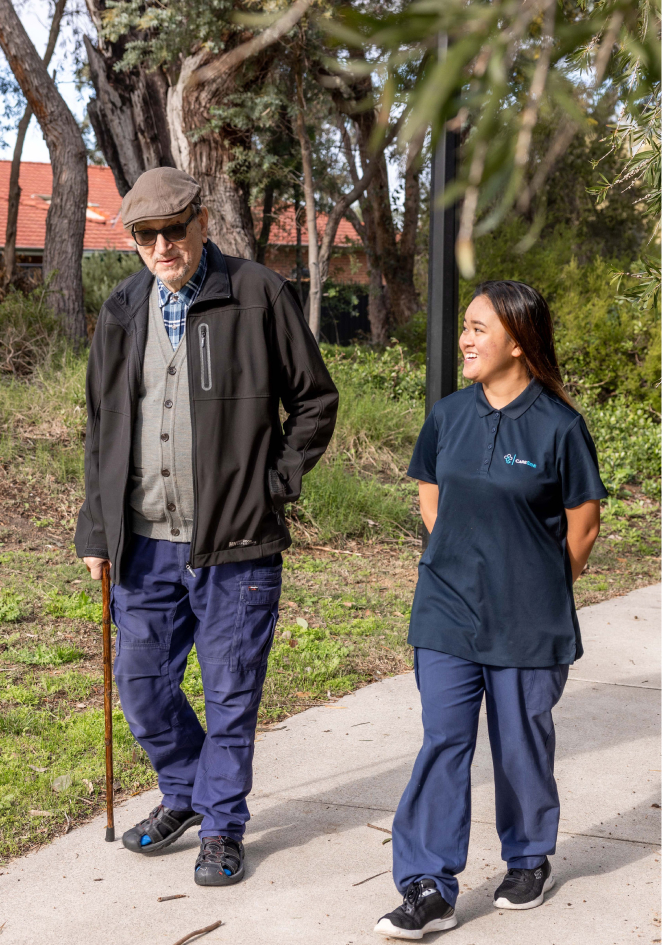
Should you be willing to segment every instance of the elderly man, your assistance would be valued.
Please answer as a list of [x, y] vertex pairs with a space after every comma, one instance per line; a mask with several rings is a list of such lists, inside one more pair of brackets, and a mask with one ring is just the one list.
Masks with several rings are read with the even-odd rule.
[[[245, 798], [251, 789], [254, 735], [268, 658], [278, 614], [283, 550], [291, 544], [282, 506], [300, 496], [302, 476], [319, 460], [333, 433], [338, 397], [290, 283], [253, 261], [227, 257], [207, 236], [208, 214], [195, 179], [171, 167], [145, 172], [122, 201], [122, 223], [131, 233], [146, 268], [119, 284], [101, 310], [90, 354], [87, 381], [86, 495], [76, 530], [76, 549], [97, 580], [106, 561], [111, 561], [113, 620], [117, 628], [115, 678], [128, 725], [155, 768], [163, 796], [161, 804], [122, 837], [126, 848], [141, 855], [159, 853], [194, 825], [200, 825], [201, 846], [194, 873], [198, 885], [230, 885], [244, 878], [243, 834], [249, 814]], [[193, 643], [201, 666], [207, 725], [206, 734], [180, 687]], [[280, 401], [289, 417], [282, 426], [278, 415]]]

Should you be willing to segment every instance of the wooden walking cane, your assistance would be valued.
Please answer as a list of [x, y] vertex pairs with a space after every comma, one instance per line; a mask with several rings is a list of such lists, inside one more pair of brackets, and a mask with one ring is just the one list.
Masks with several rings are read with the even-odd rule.
[[112, 676], [111, 643], [110, 592], [110, 562], [104, 562], [102, 569], [102, 626], [103, 648], [104, 702], [106, 782], [106, 799], [107, 821], [105, 840], [111, 842], [115, 840], [113, 799], [114, 784], [113, 765], [112, 708]]

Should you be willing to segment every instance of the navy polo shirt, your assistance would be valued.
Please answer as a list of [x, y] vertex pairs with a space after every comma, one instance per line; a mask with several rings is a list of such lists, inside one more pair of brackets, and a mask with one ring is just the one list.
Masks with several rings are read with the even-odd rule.
[[564, 510], [608, 495], [599, 476], [596, 450], [582, 416], [535, 380], [513, 402], [498, 410], [489, 405], [480, 383], [456, 392], [437, 402], [422, 427], [407, 475], [439, 486], [438, 514], [430, 541], [421, 559], [409, 633], [409, 644], [436, 650], [486, 665], [510, 667], [542, 667], [572, 662], [583, 654], [573, 595], [571, 566], [566, 549], [567, 520]]

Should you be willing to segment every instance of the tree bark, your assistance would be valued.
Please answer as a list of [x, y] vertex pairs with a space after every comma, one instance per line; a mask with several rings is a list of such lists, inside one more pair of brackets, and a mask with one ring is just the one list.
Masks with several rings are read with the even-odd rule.
[[297, 71], [297, 92], [298, 106], [296, 122], [296, 128], [301, 150], [304, 184], [304, 195], [308, 236], [308, 263], [310, 283], [308, 301], [307, 299], [308, 324], [315, 338], [319, 340], [321, 324], [321, 284], [318, 239], [316, 223], [316, 210], [312, 163], [312, 148], [305, 124], [305, 105], [301, 72]]
[[[373, 95], [372, 79], [368, 76], [341, 87], [336, 83], [331, 83], [325, 74], [321, 74], [322, 83], [332, 89], [332, 96], [340, 114], [349, 117], [356, 128], [361, 165], [364, 170], [377, 161], [377, 167], [368, 187], [362, 210], [366, 226], [366, 237], [371, 246], [370, 263], [379, 269], [386, 284], [386, 294], [381, 287], [381, 276], [378, 289], [374, 278], [375, 300], [374, 319], [381, 338], [389, 336], [392, 328], [408, 322], [419, 308], [419, 302], [414, 283], [415, 250], [420, 198], [419, 174], [415, 165], [409, 163], [405, 177], [405, 208], [402, 232], [399, 239], [393, 219], [390, 196], [385, 148], [375, 155], [372, 150], [372, 142], [378, 119], [375, 109], [366, 109], [363, 103]], [[383, 324], [385, 308], [387, 312], [387, 326]]]
[[81, 264], [82, 260], [87, 201], [87, 158], [85, 146], [78, 126], [22, 25], [10, 0], [0, 0], [0, 43], [11, 69], [39, 123], [48, 148], [52, 167], [53, 181], [51, 201], [46, 220], [46, 232], [43, 265], [44, 279], [51, 277], [51, 307], [61, 317], [67, 336], [77, 343], [86, 336], [84, 313]]
[[[219, 73], [217, 79], [204, 84], [194, 81], [195, 73], [206, 66], [214, 56], [204, 49], [184, 60], [176, 85], [168, 89], [168, 118], [170, 129], [172, 150], [176, 165], [190, 174], [201, 184], [201, 196], [210, 213], [209, 234], [227, 255], [255, 259], [256, 245], [252, 216], [250, 212], [248, 187], [234, 180], [228, 171], [237, 148], [251, 149], [251, 132], [227, 126], [219, 130], [199, 134], [199, 129], [209, 122], [211, 106], [221, 104], [226, 97], [237, 91], [238, 65], [234, 70]], [[195, 143], [191, 139], [191, 134], [196, 132]]]
[[265, 261], [266, 249], [269, 242], [270, 231], [273, 218], [274, 188], [271, 183], [265, 187], [262, 216], [262, 223], [259, 236], [257, 240], [257, 248], [256, 261], [264, 265]]
[[16, 269], [16, 245], [18, 216], [21, 192], [19, 181], [22, 150], [27, 130], [32, 114], [31, 106], [27, 105], [23, 115], [19, 121], [10, 174], [5, 243], [3, 256], [4, 270], [4, 283], [5, 289], [14, 278]]
[[159, 68], [150, 72], [142, 65], [119, 73], [115, 67], [122, 59], [127, 43], [145, 37], [134, 30], [113, 43], [101, 38], [106, 0], [85, 0], [100, 37], [96, 46], [86, 39], [91, 78], [97, 97], [89, 103], [88, 112], [100, 148], [113, 172], [120, 193], [125, 194], [145, 170], [164, 165], [176, 166], [195, 177], [201, 183], [201, 198], [210, 211], [210, 235], [226, 254], [253, 259], [257, 249], [247, 187], [233, 179], [229, 170], [238, 148], [250, 149], [251, 133], [230, 126], [200, 134], [200, 129], [209, 123], [211, 106], [222, 104], [229, 95], [236, 93], [245, 60], [250, 55], [253, 75], [258, 84], [267, 64], [276, 56], [275, 42], [310, 6], [309, 0], [301, 0], [290, 8], [283, 23], [279, 22], [252, 39], [217, 55], [204, 48], [183, 57], [177, 77]]
[[[16, 248], [17, 226], [21, 189], [19, 184], [21, 156], [27, 130], [33, 113], [28, 103], [23, 115], [19, 121], [10, 174], [7, 217], [4, 252], [4, 284], [6, 288], [14, 277], [16, 268]], [[67, 0], [57, 0], [51, 24], [46, 50], [43, 57], [44, 66], [48, 66], [52, 57], [59, 33], [62, 17]]]

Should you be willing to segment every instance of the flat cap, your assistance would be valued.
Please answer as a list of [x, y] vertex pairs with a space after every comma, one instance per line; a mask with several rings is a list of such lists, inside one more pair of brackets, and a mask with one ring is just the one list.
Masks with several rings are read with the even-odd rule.
[[137, 179], [133, 187], [122, 199], [121, 213], [122, 223], [125, 229], [130, 229], [134, 224], [146, 220], [164, 219], [179, 214], [200, 194], [201, 186], [193, 177], [178, 169], [170, 167], [159, 167], [145, 172]]

